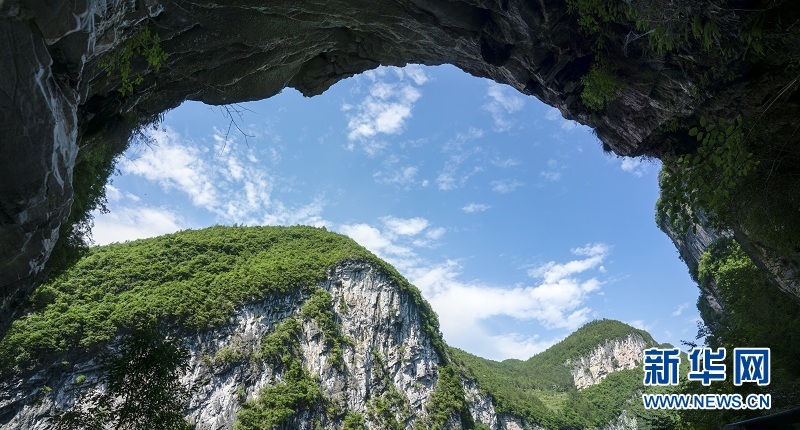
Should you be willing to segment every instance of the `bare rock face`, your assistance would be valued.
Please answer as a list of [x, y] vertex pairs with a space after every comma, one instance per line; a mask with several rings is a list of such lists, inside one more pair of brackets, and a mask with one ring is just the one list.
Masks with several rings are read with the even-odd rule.
[[[308, 96], [319, 94], [339, 80], [381, 65], [452, 64], [471, 74], [503, 82], [560, 110], [564, 116], [593, 127], [605, 147], [620, 155], [660, 155], [666, 148], [681, 144], [680, 138], [659, 127], [676, 119], [692, 122], [704, 113], [761, 113], [764, 103], [797, 75], [782, 68], [747, 71], [748, 82], [704, 82], [704, 88], [714, 88], [714, 95], [700, 87], [701, 74], [684, 72], [704, 59], [685, 55], [655, 58], [642, 55], [641, 46], [630, 45], [622, 38], [611, 40], [609, 49], [626, 54], [621, 61], [626, 83], [601, 113], [592, 112], [581, 102], [582, 80], [595, 60], [591, 41], [561, 0], [349, 1], [181, 1], [74, 0], [67, 2], [4, 0], [0, 4], [0, 117], [0, 241], [0, 336], [40, 277], [72, 202], [72, 174], [79, 151], [86, 149], [89, 142], [123, 136], [187, 99], [220, 104], [267, 98], [290, 86]], [[131, 43], [149, 32], [157, 37], [143, 38], [146, 48], [158, 44], [168, 56], [149, 65], [145, 54], [131, 57], [129, 75], [108, 62], [118, 54], [133, 50]], [[798, 110], [796, 100], [784, 91], [790, 102], [773, 115], [778, 132], [792, 133]], [[792, 2], [786, 1], [773, 6], [785, 11], [787, 21], [795, 16]], [[792, 52], [776, 53], [775, 64], [788, 64]]]
[[[692, 277], [696, 279], [700, 260], [704, 252], [717, 240], [732, 237], [733, 233], [729, 231], [719, 231], [708, 226], [709, 222], [704, 214], [698, 213], [700, 223], [684, 232], [674, 228], [668, 220], [663, 219], [659, 226], [670, 238], [677, 249], [681, 258], [688, 267]], [[711, 280], [706, 287], [699, 285], [702, 298], [717, 315], [722, 315], [725, 311], [721, 297], [721, 293], [715, 281]]]
[[634, 332], [623, 339], [615, 339], [598, 346], [588, 354], [566, 364], [572, 369], [572, 374], [576, 388], [580, 390], [600, 383], [608, 374], [621, 370], [636, 368], [643, 360], [643, 350], [648, 347], [648, 342], [640, 335]]

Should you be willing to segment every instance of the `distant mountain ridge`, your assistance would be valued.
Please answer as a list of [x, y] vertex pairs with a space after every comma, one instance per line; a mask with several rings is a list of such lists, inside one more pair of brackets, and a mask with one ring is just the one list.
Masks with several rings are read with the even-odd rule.
[[657, 344], [648, 333], [611, 319], [592, 322], [532, 359], [493, 362], [444, 345], [435, 314], [419, 293], [396, 270], [344, 236], [311, 227], [215, 227], [98, 248], [62, 276], [39, 288], [27, 314], [17, 321], [0, 343], [0, 426], [5, 429], [48, 429], [70, 417], [83, 424], [71, 428], [126, 427], [125, 413], [156, 414], [146, 398], [136, 404], [124, 386], [116, 389], [110, 375], [121, 368], [107, 365], [128, 356], [121, 367], [125, 380], [160, 381], [154, 373], [135, 374], [136, 369], [160, 369], [165, 360], [144, 361], [148, 354], [127, 354], [141, 328], [156, 328], [163, 342], [150, 350], [172, 346], [185, 357], [180, 365], [169, 364], [161, 374], [173, 379], [159, 395], [171, 395], [185, 422], [162, 428], [234, 429], [359, 429], [488, 428], [492, 429], [612, 427], [621, 422], [629, 428], [650, 428], [654, 416], [641, 414], [641, 402], [631, 401], [642, 390], [641, 349]]

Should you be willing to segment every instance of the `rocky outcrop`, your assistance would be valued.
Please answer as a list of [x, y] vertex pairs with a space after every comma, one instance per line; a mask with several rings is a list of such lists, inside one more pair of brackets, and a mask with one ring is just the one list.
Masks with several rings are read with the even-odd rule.
[[[242, 0], [234, 4], [214, 1], [73, 1], [54, 5], [43, 1], [6, 0], [0, 3], [0, 30], [6, 42], [0, 48], [0, 153], [0, 299], [5, 307], [0, 319], [0, 335], [33, 286], [56, 241], [58, 228], [68, 214], [72, 199], [71, 179], [77, 154], [93, 141], [122, 136], [187, 99], [219, 104], [267, 98], [290, 86], [309, 96], [321, 93], [341, 79], [381, 65], [452, 64], [469, 73], [504, 83], [560, 109], [562, 115], [593, 127], [606, 148], [622, 155], [658, 155], [688, 139], [661, 125], [678, 122], [691, 123], [708, 111], [731, 119], [735, 113], [763, 113], [763, 104], [778, 94], [787, 101], [771, 113], [773, 133], [791, 136], [798, 109], [791, 84], [796, 74], [785, 67], [796, 54], [796, 44], [786, 43], [787, 49], [773, 50], [771, 63], [780, 67], [748, 69], [746, 82], [708, 78], [706, 58], [688, 53], [660, 57], [642, 55], [643, 40], [632, 29], [621, 27], [606, 42], [608, 50], [618, 56], [625, 84], [601, 113], [591, 111], [581, 102], [582, 80], [594, 61], [594, 38], [581, 29], [563, 1], [473, 0], [422, 2], [417, 0], [360, 2], [324, 1], [295, 2]], [[143, 55], [132, 56], [129, 64], [108, 60], [131, 48], [133, 39], [150, 48], [157, 44], [168, 55], [151, 65]], [[791, 22], [796, 12], [791, 1], [771, 3], [772, 12]], [[734, 22], [747, 12], [726, 10], [724, 19]], [[109, 64], [130, 66], [130, 75]]]
[[[732, 231], [719, 231], [711, 227], [705, 214], [698, 212], [698, 218], [700, 222], [684, 232], [675, 228], [668, 219], [662, 218], [659, 226], [670, 238], [677, 249], [681, 258], [688, 267], [692, 278], [697, 280], [698, 268], [702, 255], [716, 240], [733, 237]], [[704, 285], [700, 285], [701, 300], [718, 316], [725, 312], [720, 291], [716, 284], [715, 280], [711, 279]]]
[[643, 350], [652, 345], [637, 333], [632, 333], [621, 339], [614, 339], [597, 346], [589, 353], [576, 359], [570, 360], [567, 365], [571, 370], [576, 388], [580, 390], [599, 383], [609, 374], [620, 370], [636, 368], [643, 360]]
[[[341, 368], [333, 363], [320, 328], [314, 320], [303, 320], [300, 345], [302, 362], [311, 375], [318, 375], [323, 396], [348, 410], [365, 415], [369, 424], [369, 401], [381, 395], [386, 380], [377, 380], [378, 376], [388, 379], [391, 385], [405, 400], [412, 414], [406, 423], [409, 428], [422, 414], [437, 383], [439, 358], [421, 326], [419, 310], [407, 296], [372, 267], [360, 262], [337, 266], [318, 287], [329, 291], [333, 299], [335, 316], [341, 325], [342, 334], [352, 339], [352, 346], [344, 348]], [[186, 339], [191, 356], [189, 368], [182, 381], [187, 386], [197, 386], [190, 401], [186, 417], [198, 429], [231, 429], [243, 400], [256, 397], [263, 387], [281, 380], [282, 375], [267, 364], [249, 358], [257, 350], [262, 339], [287, 317], [298, 315], [306, 298], [301, 294], [275, 296], [240, 309], [226, 326]], [[31, 430], [51, 428], [53, 416], [72, 407], [80, 394], [103, 389], [96, 359], [87, 358], [63, 364], [60, 358], [28, 378], [0, 385], [0, 416], [8, 418], [2, 428]], [[329, 428], [336, 428], [336, 424], [323, 416], [318, 417], [307, 414], [298, 417], [288, 428], [311, 428], [315, 419], [320, 419]], [[495, 419], [491, 413], [486, 419]], [[373, 423], [370, 428], [380, 428]]]
[[627, 411], [623, 410], [623, 411], [616, 419], [605, 426], [600, 430], [636, 430], [640, 428], [637, 420], [635, 416], [629, 416]]

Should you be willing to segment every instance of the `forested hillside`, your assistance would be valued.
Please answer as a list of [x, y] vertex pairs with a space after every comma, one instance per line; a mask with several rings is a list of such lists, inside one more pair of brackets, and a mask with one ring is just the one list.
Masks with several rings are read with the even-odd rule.
[[[557, 344], [525, 361], [511, 359], [500, 362], [484, 359], [455, 348], [449, 348], [455, 362], [462, 366], [466, 374], [476, 379], [478, 383], [495, 401], [499, 412], [506, 412], [543, 425], [548, 428], [578, 428], [603, 427], [615, 421], [625, 409], [627, 416], [637, 419], [637, 428], [669, 428], [677, 425], [679, 418], [675, 411], [645, 411], [642, 405], [640, 394], [646, 391], [642, 383], [644, 374], [641, 365], [631, 369], [621, 369], [609, 374], [600, 383], [578, 391], [573, 381], [570, 364], [580, 357], [588, 355], [599, 346], [632, 337], [639, 339], [645, 347], [658, 346], [649, 333], [614, 320], [597, 320], [587, 324]], [[647, 387], [647, 392], [664, 392], [669, 391], [659, 387]]]

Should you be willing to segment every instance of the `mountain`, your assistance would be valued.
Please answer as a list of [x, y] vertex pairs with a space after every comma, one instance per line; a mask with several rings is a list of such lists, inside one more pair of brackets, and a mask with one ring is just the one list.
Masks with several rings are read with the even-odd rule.
[[536, 423], [548, 428], [621, 428], [663, 428], [671, 426], [677, 418], [674, 414], [649, 411], [645, 413], [638, 395], [644, 392], [642, 363], [644, 349], [659, 346], [648, 333], [618, 321], [604, 319], [588, 323], [562, 341], [525, 361], [511, 359], [500, 362], [484, 359], [455, 348], [449, 349], [453, 361], [459, 365], [468, 379], [473, 379], [486, 395], [491, 397], [499, 413], [517, 417], [530, 426]]
[[645, 416], [635, 396], [642, 390], [642, 349], [657, 345], [649, 334], [617, 321], [603, 320], [589, 323], [559, 343], [528, 360], [489, 361], [444, 345], [435, 314], [419, 292], [391, 267], [347, 237], [312, 227], [216, 227], [91, 249], [91, 254], [35, 292], [27, 313], [16, 321], [0, 343], [0, 422], [4, 429], [86, 428], [183, 428], [187, 425], [198, 429], [313, 428], [492, 428], [513, 429], [631, 425], [638, 429], [672, 417]]

